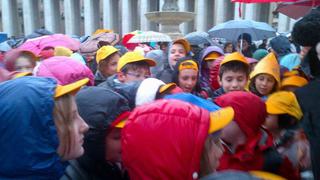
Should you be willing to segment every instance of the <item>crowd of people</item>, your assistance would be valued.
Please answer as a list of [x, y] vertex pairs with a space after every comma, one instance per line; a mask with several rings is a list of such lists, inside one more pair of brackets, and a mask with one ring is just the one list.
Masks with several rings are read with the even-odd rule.
[[320, 180], [320, 125], [319, 121], [320, 59], [320, 11], [313, 11], [296, 22], [289, 38], [281, 35], [265, 40], [257, 47], [247, 33], [241, 34], [235, 42], [226, 42], [223, 47], [210, 44], [190, 44], [187, 38], [180, 38], [168, 44], [159, 42], [152, 43], [134, 44], [119, 42], [115, 45], [109, 42], [99, 42], [92, 58], [62, 46], [46, 47], [38, 54], [18, 47], [6, 52], [1, 52], [0, 71], [0, 179], [51, 179], [72, 180], [109, 179], [224, 179], [232, 178], [247, 179], [286, 179], [295, 180], [312, 178]]

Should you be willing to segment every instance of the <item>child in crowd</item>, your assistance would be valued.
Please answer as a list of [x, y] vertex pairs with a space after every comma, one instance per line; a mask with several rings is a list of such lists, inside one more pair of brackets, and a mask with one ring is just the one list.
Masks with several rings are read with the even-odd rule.
[[186, 39], [176, 39], [169, 48], [168, 53], [168, 63], [164, 68], [164, 70], [159, 72], [156, 76], [159, 79], [166, 83], [168, 83], [172, 82], [172, 76], [174, 69], [175, 66], [179, 59], [187, 56], [191, 50], [191, 47], [189, 43]]
[[309, 83], [308, 82], [307, 79], [304, 78], [300, 76], [296, 75], [292, 75], [292, 76], [285, 77], [281, 82], [281, 90], [290, 91], [294, 91], [298, 88], [304, 86]]
[[274, 93], [267, 99], [266, 103], [268, 115], [265, 122], [265, 127], [272, 133], [278, 152], [284, 155], [287, 155], [295, 167], [300, 169], [301, 171], [310, 168], [311, 163], [310, 156], [310, 147], [305, 135], [298, 124], [301, 119], [303, 115], [297, 100], [294, 93], [286, 91], [280, 91], [275, 93]]
[[90, 127], [90, 128], [84, 138], [84, 148], [85, 152], [83, 156], [75, 160], [70, 161], [70, 164], [67, 168], [64, 177], [60, 180], [78, 180], [101, 179], [129, 179], [123, 170], [121, 156], [121, 131], [123, 123], [122, 120], [126, 119], [129, 115], [130, 109], [127, 100], [117, 93], [102, 87], [88, 87], [79, 91], [76, 97], [77, 106], [80, 115]]
[[107, 46], [103, 46], [97, 51], [96, 56], [96, 61], [98, 66], [97, 69], [95, 76], [95, 85], [98, 85], [103, 82], [109, 77], [117, 73], [117, 65], [120, 58], [120, 54], [118, 53], [118, 49], [117, 49], [114, 47], [109, 45]]
[[100, 86], [109, 88], [113, 89], [117, 86], [122, 83], [127, 83], [138, 80], [142, 80], [147, 78], [151, 76], [150, 69], [151, 66], [155, 66], [157, 64], [154, 60], [143, 57], [139, 52], [128, 52], [122, 56], [119, 60], [118, 64], [117, 65], [117, 74], [114, 75], [110, 77], [104, 82], [99, 85]]
[[[229, 107], [210, 113], [206, 108], [211, 109], [214, 104], [201, 98], [188, 94], [188, 96], [192, 96], [193, 102], [173, 99], [160, 100], [135, 108], [129, 117], [122, 132], [123, 162], [128, 171], [131, 180], [140, 179], [197, 179], [210, 173], [215, 171], [220, 157], [222, 153], [222, 147], [219, 140], [220, 130], [228, 124], [233, 119], [233, 109]], [[199, 107], [195, 104], [203, 104]], [[212, 106], [210, 107], [201, 107], [203, 106]], [[201, 103], [205, 101], [208, 103]]]
[[267, 96], [278, 90], [280, 86], [280, 67], [274, 54], [270, 53], [266, 56], [260, 61], [258, 63], [255, 67], [253, 71], [250, 75], [249, 90], [256, 95], [260, 97], [264, 100], [268, 97]]
[[32, 72], [34, 67], [36, 66], [36, 60], [38, 59], [35, 54], [29, 51], [21, 50], [17, 49], [13, 49], [13, 50], [7, 52], [4, 57], [4, 61], [5, 67], [8, 71], [27, 72]]
[[218, 71], [217, 71], [215, 66], [217, 62], [215, 61], [220, 57], [224, 55], [224, 54], [222, 49], [216, 46], [210, 46], [205, 49], [202, 57], [200, 63], [200, 84], [201, 88], [209, 88], [213, 91], [216, 90], [217, 82]]
[[79, 115], [75, 101], [74, 93], [89, 81], [88, 77], [83, 79], [63, 86], [57, 84], [55, 80], [50, 78], [34, 77], [22, 77], [7, 81], [0, 84], [0, 120], [1, 124], [0, 129], [1, 133], [0, 140], [0, 150], [1, 148], [0, 158], [2, 162], [0, 165], [0, 179], [60, 179], [65, 170], [66, 161], [77, 158], [83, 155], [84, 149], [82, 146], [84, 133], [88, 130], [88, 126]]
[[225, 170], [230, 169], [246, 171], [257, 170], [266, 171], [280, 175], [288, 179], [299, 179], [298, 169], [294, 169], [287, 157], [283, 157], [275, 150], [273, 150], [273, 140], [271, 135], [267, 130], [260, 128], [264, 122], [267, 115], [265, 103], [257, 96], [249, 92], [244, 92], [238, 91], [228, 93], [217, 98], [214, 102], [221, 107], [231, 106], [235, 112], [234, 120], [222, 130], [221, 138], [224, 143], [225, 151], [220, 160], [219, 170]]
[[219, 83], [221, 87], [214, 92], [212, 98], [214, 99], [226, 93], [233, 91], [245, 91], [245, 88], [248, 81], [249, 71], [249, 65], [247, 59], [242, 55], [238, 52], [234, 52], [234, 53], [226, 55], [220, 64], [219, 75]]
[[201, 89], [199, 83], [199, 68], [198, 64], [195, 60], [190, 57], [184, 57], [186, 58], [181, 58], [175, 66], [173, 76], [173, 83], [177, 84], [182, 90], [182, 91], [187, 93], [191, 93], [204, 98], [208, 98], [211, 91], [206, 91]]

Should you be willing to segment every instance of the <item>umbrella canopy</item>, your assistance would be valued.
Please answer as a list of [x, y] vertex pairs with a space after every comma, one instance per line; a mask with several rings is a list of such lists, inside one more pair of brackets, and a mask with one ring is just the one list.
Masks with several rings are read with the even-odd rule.
[[207, 32], [192, 32], [188, 34], [184, 37], [184, 38], [188, 40], [191, 45], [208, 44], [212, 45], [213, 43]]
[[223, 38], [232, 41], [237, 40], [237, 39], [241, 34], [246, 33], [250, 34], [252, 38], [252, 40], [260, 40], [265, 39], [276, 36], [276, 32], [271, 26], [266, 23], [253, 21], [254, 20], [245, 20], [239, 19], [241, 20], [234, 20], [228, 21], [224, 23], [219, 24], [212, 28], [208, 31], [210, 36], [214, 38]]
[[57, 46], [63, 46], [70, 49], [74, 51], [77, 51], [79, 48], [80, 42], [66, 35], [62, 34], [52, 34], [54, 35], [50, 35], [42, 36], [37, 38], [31, 39], [29, 39], [20, 46], [19, 45], [18, 49], [25, 50], [33, 52], [36, 56], [39, 56], [40, 52], [44, 49], [48, 47], [53, 47], [53, 48]]
[[80, 52], [86, 54], [94, 54], [99, 48], [98, 44], [100, 41], [104, 41], [110, 43], [112, 46], [117, 44], [119, 41], [119, 35], [115, 33], [101, 33], [94, 35], [90, 37], [84, 42], [80, 45]]
[[320, 6], [320, 1], [318, 0], [296, 0], [296, 2], [292, 2], [280, 3], [277, 8], [276, 11], [280, 13], [284, 14], [291, 18], [295, 19], [299, 19], [299, 18], [304, 16], [310, 12], [313, 7]]
[[127, 42], [130, 43], [136, 43], [153, 42], [170, 42], [172, 41], [170, 37], [167, 35], [162, 33], [151, 31], [145, 31], [147, 32], [143, 32], [140, 34], [135, 35]]

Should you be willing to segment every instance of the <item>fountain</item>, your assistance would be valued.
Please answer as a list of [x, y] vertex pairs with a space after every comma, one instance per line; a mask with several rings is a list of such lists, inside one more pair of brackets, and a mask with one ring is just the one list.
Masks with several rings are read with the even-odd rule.
[[159, 24], [160, 25], [160, 32], [164, 33], [168, 35], [174, 40], [183, 36], [179, 28], [179, 26], [181, 23], [190, 21], [194, 19], [195, 15], [195, 13], [189, 12], [180, 12], [177, 4], [177, 0], [165, 0], [165, 2], [162, 7], [162, 11], [149, 12], [145, 14], [148, 20]]

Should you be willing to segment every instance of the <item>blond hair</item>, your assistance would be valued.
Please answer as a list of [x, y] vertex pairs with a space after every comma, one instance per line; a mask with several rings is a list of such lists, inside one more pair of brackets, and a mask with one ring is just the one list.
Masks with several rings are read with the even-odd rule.
[[71, 146], [71, 141], [72, 143], [71, 136], [73, 128], [72, 124], [74, 120], [73, 115], [72, 104], [74, 100], [75, 102], [74, 96], [70, 95], [71, 94], [67, 94], [62, 96], [55, 100], [55, 104], [53, 113], [54, 121], [57, 131], [59, 138], [59, 142], [58, 153], [62, 159], [70, 152]]

